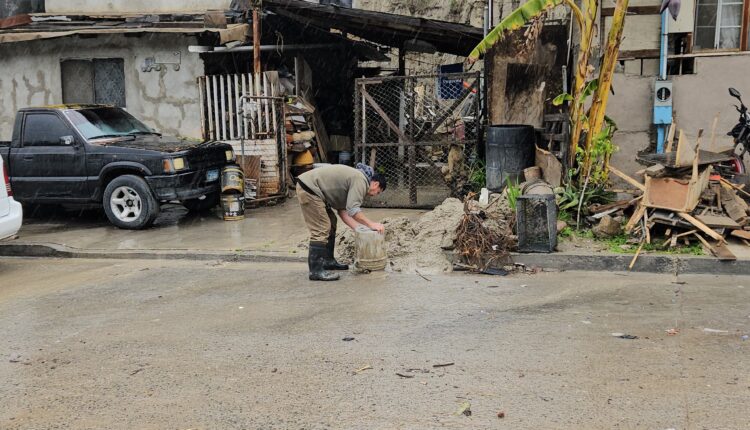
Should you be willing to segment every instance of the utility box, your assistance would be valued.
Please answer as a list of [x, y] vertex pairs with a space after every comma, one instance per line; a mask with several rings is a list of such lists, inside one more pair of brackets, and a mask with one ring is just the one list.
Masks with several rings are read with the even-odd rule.
[[672, 82], [664, 80], [657, 80], [655, 84], [654, 95], [654, 124], [659, 125], [666, 125], [671, 124], [673, 115], [672, 111], [673, 101]]

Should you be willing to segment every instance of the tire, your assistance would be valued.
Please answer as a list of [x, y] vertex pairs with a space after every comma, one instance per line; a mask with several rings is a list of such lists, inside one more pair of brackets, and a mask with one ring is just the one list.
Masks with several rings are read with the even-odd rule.
[[148, 228], [159, 214], [160, 206], [147, 183], [143, 178], [133, 175], [124, 175], [115, 178], [106, 186], [103, 198], [103, 207], [109, 221], [118, 228], [135, 230]]
[[206, 211], [218, 206], [219, 202], [219, 193], [212, 193], [206, 195], [204, 199], [193, 199], [182, 201], [182, 204], [191, 212], [201, 212]]

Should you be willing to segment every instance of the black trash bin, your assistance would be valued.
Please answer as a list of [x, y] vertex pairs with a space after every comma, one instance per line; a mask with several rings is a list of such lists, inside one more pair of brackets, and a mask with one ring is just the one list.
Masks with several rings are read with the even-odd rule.
[[506, 180], [510, 177], [512, 181], [521, 182], [523, 178], [523, 170], [534, 165], [535, 161], [535, 150], [536, 138], [534, 126], [529, 125], [492, 125], [487, 127], [487, 136], [485, 144], [486, 174], [486, 187], [492, 191], [501, 191], [506, 184]]

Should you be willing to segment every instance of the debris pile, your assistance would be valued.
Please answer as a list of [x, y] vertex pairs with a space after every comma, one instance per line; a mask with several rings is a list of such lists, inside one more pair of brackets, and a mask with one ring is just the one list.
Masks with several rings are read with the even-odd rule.
[[635, 204], [633, 214], [624, 228], [625, 232], [639, 238], [640, 250], [644, 244], [653, 244], [662, 249], [674, 248], [680, 245], [689, 245], [691, 240], [699, 242], [720, 260], [736, 260], [736, 256], [726, 247], [726, 236], [736, 237], [750, 247], [750, 210], [741, 196], [750, 197], [741, 185], [734, 184], [725, 178], [726, 172], [722, 171], [722, 163], [732, 159], [731, 155], [700, 150], [701, 131], [700, 129], [696, 145], [692, 148], [681, 131], [676, 151], [670, 151], [672, 145], [668, 143], [668, 152], [649, 157], [650, 167], [641, 171], [646, 181], [640, 182], [615, 169], [610, 170], [638, 189], [640, 196], [628, 201], [622, 201], [593, 209], [600, 215]]
[[493, 194], [485, 207], [475, 200], [467, 199], [464, 205], [464, 214], [456, 232], [455, 251], [462, 264], [473, 270], [484, 270], [488, 268], [502, 266], [509, 263], [509, 251], [516, 247], [517, 239], [513, 234], [513, 225], [515, 221], [515, 215], [509, 205], [506, 194]]
[[[457, 257], [458, 266], [464, 269], [482, 270], [492, 266], [501, 266], [507, 263], [508, 251], [515, 247], [516, 239], [512, 232], [515, 216], [505, 195], [493, 194], [485, 206], [475, 200], [469, 199], [464, 203], [455, 198], [449, 198], [433, 210], [424, 214], [416, 220], [411, 220], [407, 217], [387, 218], [382, 221], [386, 229], [386, 244], [391, 271], [411, 271], [418, 270], [423, 273], [435, 273], [453, 271], [454, 263], [446, 251], [454, 251]], [[337, 234], [337, 257], [347, 261], [355, 261], [355, 233], [350, 229], [345, 229]]]
[[[426, 273], [438, 273], [452, 270], [452, 265], [444, 251], [453, 249], [456, 236], [456, 230], [464, 214], [463, 205], [459, 199], [449, 198], [433, 210], [424, 214], [414, 222], [407, 217], [389, 218], [382, 220], [386, 230], [386, 242], [391, 269], [397, 271], [409, 271], [417, 269]], [[350, 261], [354, 261], [355, 253], [355, 239], [354, 232], [347, 228], [337, 234], [337, 249], [338, 257]]]

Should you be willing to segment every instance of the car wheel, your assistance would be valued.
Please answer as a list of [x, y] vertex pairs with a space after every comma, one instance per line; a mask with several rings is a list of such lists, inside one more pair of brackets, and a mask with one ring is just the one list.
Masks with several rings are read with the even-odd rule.
[[119, 228], [128, 229], [141, 229], [149, 227], [158, 215], [160, 207], [149, 187], [143, 178], [133, 175], [124, 175], [116, 178], [107, 185], [103, 198], [103, 207], [110, 222]]
[[192, 199], [183, 201], [182, 204], [191, 212], [200, 212], [209, 210], [215, 207], [219, 204], [219, 193], [212, 193], [207, 195], [202, 199]]

